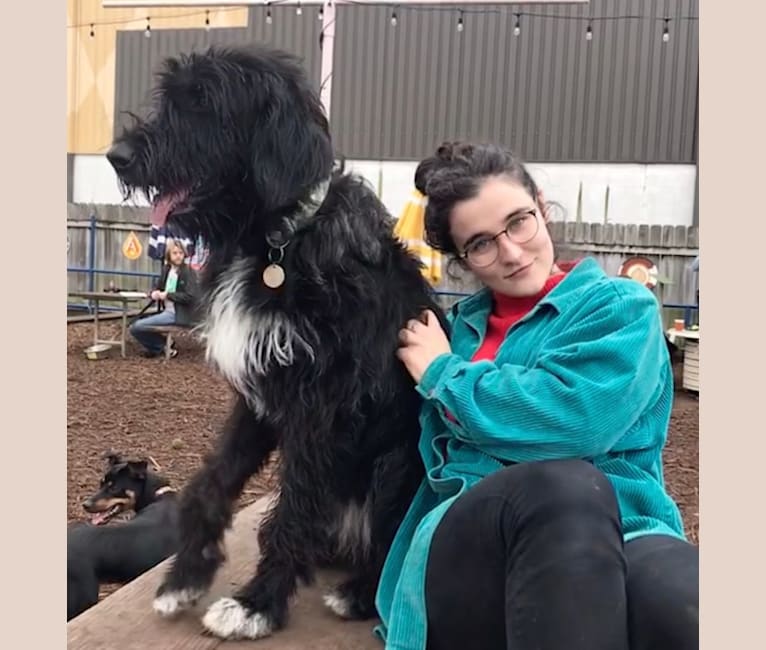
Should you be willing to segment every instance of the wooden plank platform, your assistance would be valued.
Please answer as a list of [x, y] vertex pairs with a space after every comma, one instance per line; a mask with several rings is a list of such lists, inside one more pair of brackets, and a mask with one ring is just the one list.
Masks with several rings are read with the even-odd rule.
[[205, 634], [200, 621], [208, 605], [221, 596], [229, 594], [252, 575], [258, 556], [258, 545], [255, 530], [272, 497], [268, 495], [240, 511], [225, 538], [227, 561], [221, 568], [209, 593], [194, 608], [171, 620], [163, 620], [152, 611], [154, 593], [170, 560], [163, 562], [67, 623], [68, 648], [72, 650], [211, 650], [215, 648], [245, 650], [381, 650], [383, 645], [371, 632], [377, 620], [361, 622], [342, 621], [325, 608], [321, 599], [324, 587], [337, 579], [341, 575], [333, 572], [319, 572], [315, 586], [300, 588], [292, 604], [287, 627], [269, 637], [255, 641], [224, 641]]

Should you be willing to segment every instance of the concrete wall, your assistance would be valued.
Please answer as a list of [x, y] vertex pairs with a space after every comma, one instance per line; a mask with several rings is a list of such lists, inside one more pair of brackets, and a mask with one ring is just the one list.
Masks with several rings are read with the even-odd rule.
[[[696, 186], [696, 166], [675, 164], [538, 163], [529, 165], [530, 171], [549, 199], [559, 202], [564, 208], [566, 221], [579, 220], [590, 223], [602, 223], [693, 226]], [[80, 154], [73, 157], [72, 202], [88, 204], [121, 204], [122, 200], [115, 174], [104, 156]], [[408, 198], [417, 161], [385, 161], [349, 160], [348, 166], [368, 179], [390, 211], [397, 216]]]

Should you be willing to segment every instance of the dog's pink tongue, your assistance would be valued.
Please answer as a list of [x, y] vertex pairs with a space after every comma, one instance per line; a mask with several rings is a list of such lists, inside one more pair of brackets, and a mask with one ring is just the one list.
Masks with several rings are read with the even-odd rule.
[[150, 221], [152, 225], [160, 227], [164, 225], [171, 210], [174, 203], [174, 196], [170, 195], [166, 195], [158, 198], [153, 204], [150, 216]]
[[99, 525], [103, 524], [106, 519], [107, 519], [108, 511], [106, 512], [101, 512], [93, 514], [90, 520], [92, 525]]

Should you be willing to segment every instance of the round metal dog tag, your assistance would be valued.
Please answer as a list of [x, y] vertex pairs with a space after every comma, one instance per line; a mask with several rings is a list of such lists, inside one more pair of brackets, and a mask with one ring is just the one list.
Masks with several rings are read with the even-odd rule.
[[263, 272], [263, 281], [266, 286], [273, 289], [280, 287], [284, 283], [285, 277], [284, 269], [279, 264], [272, 263], [265, 268]]

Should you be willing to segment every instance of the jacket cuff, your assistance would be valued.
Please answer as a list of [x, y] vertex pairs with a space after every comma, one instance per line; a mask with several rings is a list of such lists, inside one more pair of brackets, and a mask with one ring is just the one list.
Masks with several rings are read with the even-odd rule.
[[416, 387], [418, 391], [424, 398], [429, 399], [433, 397], [435, 392], [451, 366], [462, 361], [460, 357], [452, 353], [443, 353], [437, 357], [429, 364]]

